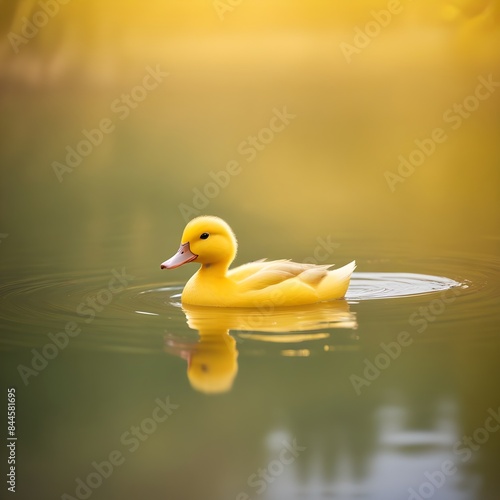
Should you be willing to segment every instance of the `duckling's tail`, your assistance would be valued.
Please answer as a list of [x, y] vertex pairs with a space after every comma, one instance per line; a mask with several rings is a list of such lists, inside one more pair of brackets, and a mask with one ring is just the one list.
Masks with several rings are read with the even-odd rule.
[[343, 298], [347, 291], [352, 273], [356, 267], [355, 261], [354, 261], [338, 269], [331, 270], [320, 282], [317, 289], [318, 294], [321, 301], [326, 301]]

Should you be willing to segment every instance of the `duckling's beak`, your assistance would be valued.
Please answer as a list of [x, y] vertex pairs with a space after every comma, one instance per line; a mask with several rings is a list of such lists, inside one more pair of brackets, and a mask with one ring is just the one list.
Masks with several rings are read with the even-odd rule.
[[161, 269], [173, 269], [178, 267], [184, 264], [192, 261], [198, 257], [198, 255], [193, 254], [190, 250], [189, 242], [181, 245], [179, 249], [175, 255], [161, 264]]

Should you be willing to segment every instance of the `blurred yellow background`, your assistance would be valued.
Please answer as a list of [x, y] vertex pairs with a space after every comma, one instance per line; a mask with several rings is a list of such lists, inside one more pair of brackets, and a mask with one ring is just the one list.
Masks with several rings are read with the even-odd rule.
[[[465, 102], [475, 110], [459, 117], [453, 107], [474, 95], [481, 78], [500, 82], [499, 6], [497, 1], [365, 1], [356, 3], [225, 0], [218, 1], [118, 2], [44, 0], [2, 3], [1, 65], [2, 163], [7, 190], [5, 206], [22, 225], [35, 225], [32, 210], [21, 202], [25, 195], [39, 200], [36, 217], [59, 221], [71, 232], [75, 225], [101, 239], [118, 213], [140, 240], [165, 245], [164, 223], [176, 242], [187, 213], [212, 213], [231, 219], [237, 233], [254, 233], [262, 227], [288, 235], [287, 244], [313, 239], [319, 235], [392, 235], [426, 242], [437, 238], [446, 242], [493, 234], [499, 226], [500, 91], [494, 86], [485, 100]], [[68, 146], [73, 148], [104, 119], [112, 120], [113, 129], [77, 167], [58, 178], [53, 163], [64, 163]], [[406, 178], [398, 172], [400, 154], [407, 160], [419, 141], [429, 138], [436, 128], [442, 128], [447, 138]], [[251, 157], [241, 145], [267, 128], [276, 108], [294, 116], [282, 131], [267, 135]], [[119, 114], [116, 103], [143, 81], [148, 67], [169, 74]], [[239, 172], [205, 204], [194, 199], [226, 166], [235, 160]], [[61, 228], [42, 224], [45, 236]]]

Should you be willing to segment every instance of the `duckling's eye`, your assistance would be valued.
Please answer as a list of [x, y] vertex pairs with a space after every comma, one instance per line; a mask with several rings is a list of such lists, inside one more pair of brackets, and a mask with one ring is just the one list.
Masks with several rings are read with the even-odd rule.
[[200, 235], [200, 239], [207, 239], [209, 237], [209, 233], [203, 233]]

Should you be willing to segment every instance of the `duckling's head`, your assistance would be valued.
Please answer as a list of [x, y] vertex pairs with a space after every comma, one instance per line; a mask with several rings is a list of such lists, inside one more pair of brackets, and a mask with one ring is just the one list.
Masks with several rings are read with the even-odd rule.
[[194, 261], [207, 266], [219, 264], [229, 267], [230, 263], [234, 260], [237, 250], [237, 242], [234, 233], [226, 222], [218, 217], [212, 216], [200, 216], [190, 221], [186, 226], [183, 233], [180, 247], [177, 253], [172, 257], [161, 264], [161, 269], [172, 269], [180, 266], [188, 262]]

